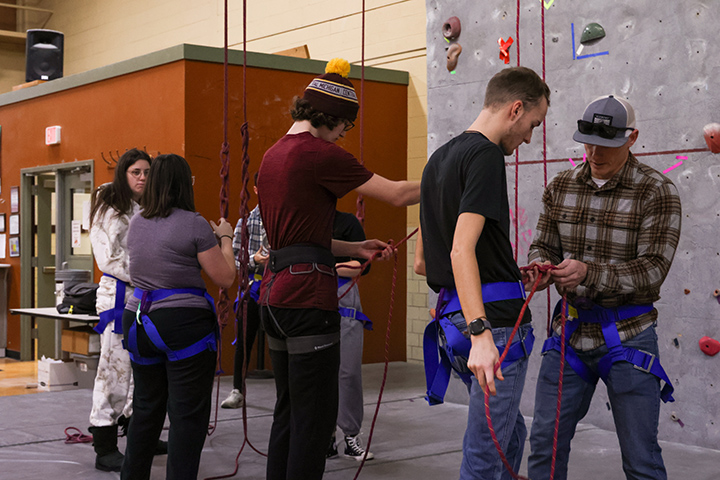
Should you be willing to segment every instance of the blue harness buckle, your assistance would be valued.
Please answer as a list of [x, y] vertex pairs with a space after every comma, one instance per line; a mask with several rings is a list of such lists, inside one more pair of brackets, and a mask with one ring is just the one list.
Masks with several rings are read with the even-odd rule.
[[647, 356], [643, 358], [649, 358], [649, 362], [643, 362], [647, 363], [647, 367], [646, 367], [633, 363], [634, 368], [641, 371], [645, 373], [651, 373], [651, 370], [656, 358], [656, 355], [639, 349], [634, 349], [638, 352], [642, 353]]

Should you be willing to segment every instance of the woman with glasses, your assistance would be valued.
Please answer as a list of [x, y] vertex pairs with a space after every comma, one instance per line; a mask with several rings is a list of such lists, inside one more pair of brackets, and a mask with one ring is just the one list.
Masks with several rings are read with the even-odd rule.
[[[93, 403], [90, 420], [96, 455], [95, 467], [100, 470], [119, 472], [123, 461], [123, 456], [117, 447], [118, 422], [122, 423], [132, 414], [132, 375], [128, 353], [123, 349], [121, 317], [127, 296], [131, 294], [127, 242], [127, 234], [130, 220], [140, 209], [138, 202], [144, 190], [152, 158], [144, 151], [132, 148], [121, 156], [117, 164], [113, 181], [97, 188], [92, 196], [90, 222], [90, 238], [96, 263], [103, 274], [97, 293], [96, 308], [101, 320], [95, 328], [101, 336], [101, 348], [93, 394]], [[161, 441], [156, 450], [162, 454], [167, 451], [166, 444]]]
[[138, 480], [150, 478], [154, 446], [161, 433], [166, 411], [170, 420], [168, 440], [167, 479], [196, 479], [210, 416], [212, 385], [215, 371], [218, 339], [214, 302], [207, 292], [202, 272], [216, 285], [227, 288], [233, 284], [236, 273], [232, 247], [233, 227], [222, 218], [218, 225], [207, 221], [195, 211], [191, 169], [183, 157], [172, 154], [158, 156], [152, 163], [141, 203], [144, 210], [131, 221], [128, 233], [129, 271], [135, 289], [123, 312], [123, 329], [131, 360], [135, 384], [134, 411], [129, 427], [126, 454], [120, 478]]

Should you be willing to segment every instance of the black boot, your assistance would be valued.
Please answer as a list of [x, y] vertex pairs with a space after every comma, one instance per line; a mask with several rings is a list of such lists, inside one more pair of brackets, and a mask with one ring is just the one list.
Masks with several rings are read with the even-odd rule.
[[117, 441], [118, 425], [98, 427], [93, 426], [88, 429], [93, 436], [93, 444], [96, 456], [95, 468], [102, 471], [116, 472], [120, 472], [124, 457], [119, 451], [117, 447]]

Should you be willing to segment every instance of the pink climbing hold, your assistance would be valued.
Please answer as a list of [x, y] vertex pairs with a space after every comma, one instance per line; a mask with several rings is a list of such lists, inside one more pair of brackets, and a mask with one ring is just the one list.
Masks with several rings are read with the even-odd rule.
[[709, 356], [713, 356], [720, 352], [720, 342], [712, 338], [705, 336], [700, 339], [699, 344], [700, 348], [705, 354]]

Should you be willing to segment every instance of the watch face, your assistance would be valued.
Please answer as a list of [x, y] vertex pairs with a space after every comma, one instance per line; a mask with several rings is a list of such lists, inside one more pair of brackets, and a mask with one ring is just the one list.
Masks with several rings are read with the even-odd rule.
[[468, 330], [471, 335], [478, 335], [482, 333], [487, 329], [481, 319], [476, 319], [471, 322], [468, 326]]

